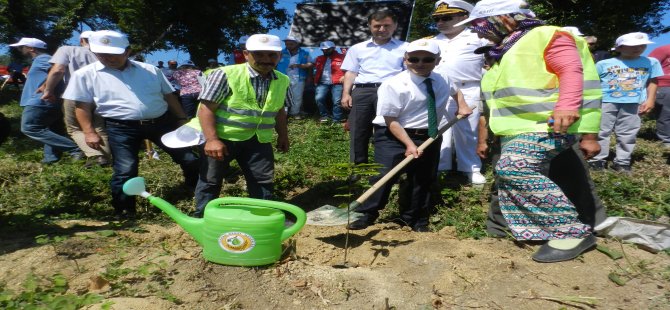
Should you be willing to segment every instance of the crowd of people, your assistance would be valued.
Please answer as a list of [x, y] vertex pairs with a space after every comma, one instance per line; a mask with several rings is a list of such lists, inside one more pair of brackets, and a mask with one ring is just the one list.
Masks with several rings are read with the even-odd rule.
[[[368, 16], [370, 38], [345, 50], [326, 40], [319, 45], [322, 55], [312, 59], [294, 35], [281, 38], [264, 33], [241, 38], [232, 65], [219, 66], [214, 58], [203, 72], [189, 61], [179, 66], [175, 60], [156, 66], [129, 59], [131, 52], [127, 36], [111, 30], [81, 33], [79, 46], [63, 46], [51, 57], [43, 40], [25, 37], [11, 46], [34, 59], [21, 97], [23, 134], [44, 144], [44, 164], [55, 163], [64, 153], [73, 158], [88, 158], [86, 165], [112, 165], [112, 205], [119, 217], [135, 217], [135, 199], [122, 193], [122, 184], [138, 174], [138, 154], [145, 138], [160, 146], [183, 170], [185, 186], [194, 192], [197, 216], [202, 216], [208, 202], [220, 196], [223, 179], [233, 159], [238, 163], [246, 180], [249, 197], [273, 200], [274, 154], [272, 142], [276, 132], [276, 150], [289, 151], [288, 120], [303, 118], [306, 83], [313, 83], [320, 122], [347, 122], [350, 136], [349, 162], [356, 164], [368, 163], [370, 140], [374, 148], [374, 161], [382, 166], [379, 174], [368, 181], [373, 184], [409, 155], [415, 159], [402, 171], [408, 175], [403, 191], [398, 222], [417, 232], [428, 231], [428, 218], [432, 208], [431, 189], [441, 171], [452, 170], [455, 153], [458, 170], [474, 185], [488, 182], [482, 173], [482, 159], [493, 155], [495, 178], [486, 230], [493, 236], [511, 236], [520, 241], [546, 240], [532, 258], [540, 263], [570, 260], [595, 246], [593, 227], [604, 219], [604, 207], [595, 193], [588, 169], [605, 169], [611, 133], [618, 139], [612, 170], [631, 173], [631, 157], [642, 114], [650, 112], [656, 103], [662, 105], [657, 130], [664, 146], [670, 149], [670, 46], [659, 47], [648, 57], [640, 56], [651, 42], [646, 34], [637, 32], [621, 35], [614, 44], [618, 56], [596, 61], [595, 36], [584, 36], [577, 28], [550, 26], [536, 16], [523, 0], [483, 0], [474, 5], [462, 0], [438, 0], [431, 15], [439, 34], [407, 43], [393, 37], [399, 21], [393, 11], [381, 9]], [[355, 210], [363, 215], [347, 227], [355, 231], [372, 226], [387, 203], [395, 177]], [[439, 128], [456, 117], [465, 119], [438, 136]], [[54, 128], [63, 121], [72, 140]], [[425, 148], [417, 147], [429, 139], [436, 142]]]

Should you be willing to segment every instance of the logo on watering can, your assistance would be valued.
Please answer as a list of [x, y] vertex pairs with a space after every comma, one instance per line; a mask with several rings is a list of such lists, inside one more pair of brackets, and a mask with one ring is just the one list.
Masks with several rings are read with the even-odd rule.
[[244, 253], [249, 251], [254, 248], [255, 244], [254, 238], [247, 234], [242, 232], [229, 232], [224, 234], [219, 237], [219, 244], [221, 248], [228, 252], [235, 253]]

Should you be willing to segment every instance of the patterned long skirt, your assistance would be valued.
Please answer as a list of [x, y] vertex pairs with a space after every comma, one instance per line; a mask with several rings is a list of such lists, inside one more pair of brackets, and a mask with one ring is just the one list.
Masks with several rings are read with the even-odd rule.
[[501, 156], [495, 168], [499, 184], [499, 200], [502, 213], [514, 237], [518, 240], [545, 240], [575, 238], [582, 238], [590, 235], [590, 227], [580, 222], [575, 207], [558, 186], [544, 174], [551, 160], [562, 151], [568, 149], [575, 141], [575, 135], [561, 135], [550, 133], [526, 133], [518, 135], [506, 136], [501, 139]]

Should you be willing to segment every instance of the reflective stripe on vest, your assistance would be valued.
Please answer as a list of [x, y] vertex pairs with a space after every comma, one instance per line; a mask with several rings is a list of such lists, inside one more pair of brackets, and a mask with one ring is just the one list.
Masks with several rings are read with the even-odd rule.
[[256, 100], [256, 93], [251, 83], [248, 71], [247, 64], [241, 64], [223, 67], [231, 93], [219, 105], [215, 113], [217, 135], [221, 138], [232, 141], [245, 141], [256, 135], [260, 143], [272, 142], [275, 119], [279, 110], [283, 108], [287, 90], [289, 85], [289, 80], [287, 76], [275, 70], [277, 79], [271, 81], [265, 103], [261, 107]]
[[[503, 57], [500, 62], [495, 64], [483, 77], [481, 87], [484, 99], [489, 107], [490, 113], [490, 125], [493, 132], [498, 135], [513, 135], [528, 132], [548, 132], [547, 120], [552, 114], [559, 96], [558, 77], [547, 69], [544, 59], [544, 52], [554, 35], [561, 28], [550, 26], [541, 26], [530, 31], [509, 50]], [[583, 38], [574, 38], [582, 61], [584, 76], [584, 83], [582, 104], [579, 110], [580, 119], [568, 129], [568, 133], [595, 133], [599, 132], [601, 97], [601, 86], [597, 72], [586, 43]]]

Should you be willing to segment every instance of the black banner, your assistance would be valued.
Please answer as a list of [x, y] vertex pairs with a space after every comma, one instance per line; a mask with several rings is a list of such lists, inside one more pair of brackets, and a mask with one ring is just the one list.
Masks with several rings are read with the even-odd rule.
[[290, 33], [301, 41], [301, 45], [307, 47], [317, 47], [320, 42], [330, 40], [340, 47], [348, 47], [370, 38], [370, 32], [367, 20], [369, 15], [378, 9], [391, 9], [398, 16], [398, 26], [393, 37], [406, 41], [413, 7], [412, 1], [378, 1], [376, 2], [338, 2], [297, 4]]

